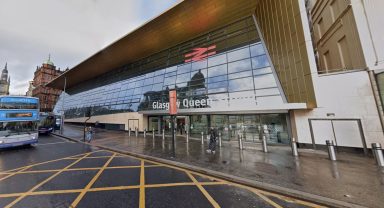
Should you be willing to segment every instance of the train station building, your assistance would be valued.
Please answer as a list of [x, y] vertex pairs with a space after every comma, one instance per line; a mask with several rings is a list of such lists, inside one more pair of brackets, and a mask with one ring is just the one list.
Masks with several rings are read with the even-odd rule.
[[[261, 126], [268, 125], [268, 143], [287, 145], [294, 138], [303, 146], [317, 148], [325, 144], [325, 140], [333, 140], [338, 146], [354, 149], [367, 150], [372, 142], [384, 143], [383, 128], [383, 110], [374, 73], [382, 69], [379, 64], [372, 68], [369, 53], [371, 49], [360, 40], [366, 38], [364, 22], [359, 19], [363, 8], [355, 1], [316, 1], [310, 6], [303, 0], [241, 0], [233, 1], [211, 0], [185, 0], [85, 60], [52, 81], [47, 86], [65, 90], [54, 108], [57, 113], [65, 112], [65, 122], [82, 123], [90, 116], [89, 124], [97, 122], [105, 128], [125, 130], [138, 128], [140, 132], [146, 129], [158, 132], [170, 130], [169, 102], [168, 91], [175, 89], [177, 93], [178, 114], [176, 118], [178, 133], [183, 135], [188, 128], [192, 137], [198, 137], [210, 127], [216, 127], [227, 141], [237, 140], [237, 135], [242, 134], [247, 142], [260, 142]], [[328, 19], [327, 11], [333, 11], [333, 17]]]

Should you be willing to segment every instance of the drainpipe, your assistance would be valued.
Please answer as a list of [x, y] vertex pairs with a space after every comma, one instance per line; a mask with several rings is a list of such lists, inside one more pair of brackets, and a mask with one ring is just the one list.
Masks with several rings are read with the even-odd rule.
[[382, 129], [384, 132], [384, 120], [383, 103], [381, 102], [380, 95], [377, 93], [379, 92], [375, 76], [374, 71], [369, 69], [367, 70], [370, 80], [371, 86], [377, 109], [379, 116]]

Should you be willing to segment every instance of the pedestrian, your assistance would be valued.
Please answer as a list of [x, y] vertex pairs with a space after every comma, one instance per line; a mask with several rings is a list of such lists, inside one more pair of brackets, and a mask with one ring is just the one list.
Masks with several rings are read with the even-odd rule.
[[210, 136], [209, 149], [208, 148], [207, 153], [211, 153], [215, 154], [216, 144], [217, 134], [217, 130], [215, 128], [211, 127], [209, 132]]
[[86, 130], [86, 138], [87, 142], [89, 142], [90, 143], [93, 138], [93, 131], [92, 127], [87, 127]]

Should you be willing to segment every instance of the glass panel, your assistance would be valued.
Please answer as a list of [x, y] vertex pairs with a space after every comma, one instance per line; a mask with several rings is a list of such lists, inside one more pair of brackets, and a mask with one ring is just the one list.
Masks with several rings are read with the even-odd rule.
[[179, 65], [177, 71], [178, 74], [182, 74], [185, 73], [190, 72], [191, 67], [191, 63], [185, 63], [187, 64]]
[[223, 81], [227, 81], [228, 79], [227, 75], [221, 75], [223, 76], [210, 77], [208, 78], [208, 82], [210, 83]]
[[262, 44], [260, 42], [259, 44], [253, 45], [252, 44], [250, 48], [251, 54], [252, 57], [261, 55], [265, 54], [265, 52]]
[[173, 67], [166, 68], [165, 72], [166, 70], [166, 73], [173, 72], [177, 71], [177, 66], [171, 66]]
[[255, 85], [255, 89], [266, 88], [270, 88], [277, 87], [275, 79], [273, 75], [274, 74], [264, 74], [266, 75], [255, 76], [254, 79]]
[[217, 76], [219, 75], [223, 75], [227, 74], [227, 65], [225, 64], [223, 65], [216, 66], [214, 67], [208, 68], [208, 73], [209, 77]]
[[233, 62], [228, 64], [228, 73], [232, 73], [239, 72], [252, 69], [250, 59], [246, 59], [244, 60]]
[[134, 93], [132, 94], [136, 95], [141, 94], [142, 88], [135, 88], [134, 91]]
[[221, 55], [213, 56], [208, 58], [208, 67], [214, 66], [217, 65], [223, 64], [227, 62], [226, 55], [227, 54], [223, 54]]
[[176, 83], [178, 83], [190, 81], [190, 73], [185, 73], [187, 74], [181, 74], [177, 75]]
[[256, 90], [256, 95], [259, 96], [267, 96], [276, 95], [280, 95], [280, 93], [278, 89], [279, 88], [266, 88], [268, 89], [264, 89]]
[[289, 138], [287, 124], [286, 119], [286, 115], [284, 114], [269, 114], [265, 115], [261, 115], [261, 121], [262, 125], [267, 125], [268, 133], [266, 134], [266, 138], [268, 143], [278, 143], [289, 144]]
[[164, 74], [165, 70], [166, 69], [160, 69], [162, 70], [158, 70], [154, 72], [155, 77], [156, 76]]
[[164, 77], [167, 77], [176, 76], [177, 72], [175, 70], [174, 72], [170, 72], [165, 74]]
[[146, 78], [144, 82], [144, 85], [149, 85], [153, 84], [153, 77], [149, 77], [151, 78]]
[[200, 61], [194, 62], [192, 62], [192, 70], [196, 70], [204, 68], [207, 68], [207, 59], [205, 59]]
[[249, 90], [254, 88], [253, 86], [253, 82], [252, 77], [248, 77], [246, 78], [237, 79], [233, 80], [229, 80], [229, 82], [228, 91], [231, 92], [236, 91]]
[[272, 71], [271, 67], [266, 67], [268, 68], [261, 68], [253, 70], [253, 74], [255, 75], [259, 75], [272, 73]]
[[220, 82], [212, 83], [208, 84], [208, 89], [221, 88], [226, 90], [227, 88], [228, 82], [226, 81], [222, 81], [224, 82]]
[[192, 115], [194, 116], [190, 116], [190, 128], [191, 136], [193, 137], [197, 137], [197, 138], [201, 137], [201, 132], [204, 132], [205, 136], [207, 134], [208, 126], [209, 125], [208, 120], [208, 116], [206, 115]]
[[229, 126], [228, 116], [226, 115], [212, 115], [211, 118], [211, 127], [213, 127], [217, 129], [221, 134], [223, 140], [229, 140], [229, 133], [228, 124]]
[[173, 77], [168, 77], [164, 79], [164, 86], [170, 85], [174, 85], [176, 80], [176, 76], [171, 76]]
[[260, 56], [251, 58], [252, 60], [252, 65], [253, 69], [263, 68], [269, 66], [269, 63], [266, 55], [264, 55]]
[[153, 83], [162, 83], [164, 78], [163, 75], [159, 75], [161, 76], [155, 76], [154, 79]]
[[252, 71], [245, 71], [243, 72], [242, 72], [231, 74], [228, 75], [228, 79], [233, 79], [247, 77], [252, 77]]
[[246, 48], [242, 48], [238, 50], [233, 51], [228, 53], [227, 58], [228, 56], [228, 62], [236, 61], [238, 60], [245, 59], [250, 57], [250, 52], [248, 47], [244, 47]]

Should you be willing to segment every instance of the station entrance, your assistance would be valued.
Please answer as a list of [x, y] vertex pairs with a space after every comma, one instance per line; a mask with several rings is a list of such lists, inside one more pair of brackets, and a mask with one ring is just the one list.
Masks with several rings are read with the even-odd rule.
[[[266, 134], [268, 143], [285, 144], [289, 144], [290, 142], [289, 120], [287, 114], [245, 114], [243, 115], [190, 115], [176, 116], [175, 123], [176, 135], [181, 136], [186, 135], [187, 129], [191, 137], [197, 138], [201, 138], [201, 132], [207, 135], [211, 127], [216, 128], [218, 132], [220, 132], [224, 141], [234, 141], [238, 139], [238, 135], [242, 135], [243, 139], [248, 142], [254, 142], [256, 143], [261, 142], [263, 127], [266, 126], [269, 132]], [[155, 129], [159, 135], [164, 128], [166, 134], [171, 134], [171, 116], [149, 116], [148, 118], [149, 130]]]

